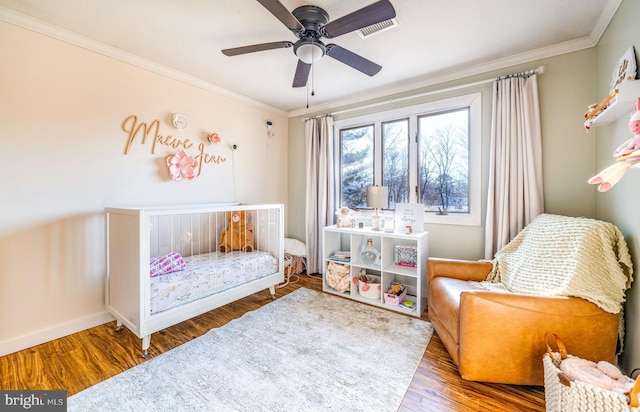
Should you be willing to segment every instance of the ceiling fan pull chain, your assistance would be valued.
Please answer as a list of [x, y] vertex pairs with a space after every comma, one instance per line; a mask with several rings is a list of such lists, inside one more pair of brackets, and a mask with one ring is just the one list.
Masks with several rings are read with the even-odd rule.
[[[312, 60], [310, 66], [311, 66], [310, 71], [311, 69], [311, 91], [310, 95], [313, 96], [315, 95], [314, 88], [314, 72], [315, 74], [314, 63], [315, 59], [313, 55], [315, 54], [315, 48], [313, 48], [312, 51]], [[308, 110], [309, 106], [309, 84], [307, 81], [306, 87], [307, 91], [306, 96], [307, 103], [306, 107]], [[314, 40], [313, 37], [311, 40], [313, 45]]]
[[[315, 94], [314, 90], [315, 86], [315, 80], [314, 82], [315, 76], [315, 64], [314, 64], [316, 60], [315, 57], [312, 60], [311, 67], [312, 83], [311, 96], [313, 97]], [[314, 49], [312, 51], [312, 55], [314, 55], [315, 55], [316, 51], [316, 50], [315, 46]], [[316, 39], [312, 39], [312, 43], [313, 45], [313, 41]]]
[[313, 97], [315, 94], [314, 90], [315, 86], [315, 70], [313, 62], [311, 66], [312, 74], [312, 83], [311, 96]]

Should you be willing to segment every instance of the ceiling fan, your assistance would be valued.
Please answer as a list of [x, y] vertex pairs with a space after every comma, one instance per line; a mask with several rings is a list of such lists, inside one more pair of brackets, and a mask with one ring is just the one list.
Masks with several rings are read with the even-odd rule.
[[300, 6], [291, 12], [278, 0], [256, 0], [261, 4], [299, 38], [297, 42], [285, 41], [264, 43], [222, 50], [223, 54], [230, 56], [275, 49], [293, 47], [294, 54], [299, 58], [293, 81], [293, 87], [302, 87], [306, 86], [312, 64], [319, 60], [325, 54], [345, 64], [370, 76], [377, 74], [383, 67], [336, 44], [325, 44], [319, 39], [324, 38], [331, 39], [356, 30], [394, 18], [396, 14], [392, 5], [389, 0], [381, 0], [330, 22], [328, 13], [320, 7], [309, 5]]

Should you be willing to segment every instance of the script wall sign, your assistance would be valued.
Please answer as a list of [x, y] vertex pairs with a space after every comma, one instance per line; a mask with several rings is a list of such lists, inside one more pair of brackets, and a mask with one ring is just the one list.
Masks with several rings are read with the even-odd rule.
[[197, 152], [191, 156], [197, 161], [196, 176], [199, 176], [202, 171], [202, 166], [209, 163], [218, 164], [223, 163], [228, 159], [221, 155], [206, 153], [204, 142], [197, 143], [188, 138], [181, 139], [168, 135], [160, 135], [160, 121], [156, 119], [149, 123], [139, 121], [136, 115], [130, 115], [122, 122], [122, 129], [127, 135], [126, 143], [124, 151], [124, 155], [128, 155], [132, 145], [137, 142], [143, 145], [150, 145], [150, 153], [155, 155], [157, 147], [161, 146], [168, 147], [177, 150], [183, 150], [188, 153]]

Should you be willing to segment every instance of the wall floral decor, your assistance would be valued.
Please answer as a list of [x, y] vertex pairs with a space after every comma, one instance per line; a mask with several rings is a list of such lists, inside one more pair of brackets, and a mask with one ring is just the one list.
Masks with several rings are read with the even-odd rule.
[[196, 159], [188, 155], [184, 150], [180, 150], [167, 158], [167, 165], [169, 169], [170, 178], [177, 181], [184, 179], [185, 180], [193, 180], [196, 176], [196, 169], [198, 166]]
[[221, 140], [220, 136], [216, 132], [213, 132], [209, 135], [208, 139], [210, 143], [216, 144], [220, 142]]
[[188, 122], [187, 117], [179, 113], [175, 113], [172, 117], [172, 122], [175, 128], [179, 130], [185, 130], [188, 126]]

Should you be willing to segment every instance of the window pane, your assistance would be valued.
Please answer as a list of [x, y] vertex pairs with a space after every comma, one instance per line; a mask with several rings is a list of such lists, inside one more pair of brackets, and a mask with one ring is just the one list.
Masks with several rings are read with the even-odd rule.
[[409, 175], [409, 155], [408, 151], [409, 145], [409, 123], [408, 119], [404, 119], [397, 121], [382, 123], [383, 155], [382, 185], [388, 187], [389, 197], [388, 201], [390, 209], [395, 209], [395, 203], [408, 203], [409, 187], [408, 179]]
[[374, 129], [373, 125], [369, 125], [356, 128], [340, 130], [341, 148], [341, 195], [342, 205], [354, 209], [366, 207], [366, 186], [373, 184]]
[[469, 213], [469, 118], [469, 108], [459, 110], [422, 116], [418, 118], [419, 148], [419, 190], [420, 202], [425, 205], [426, 210]]

